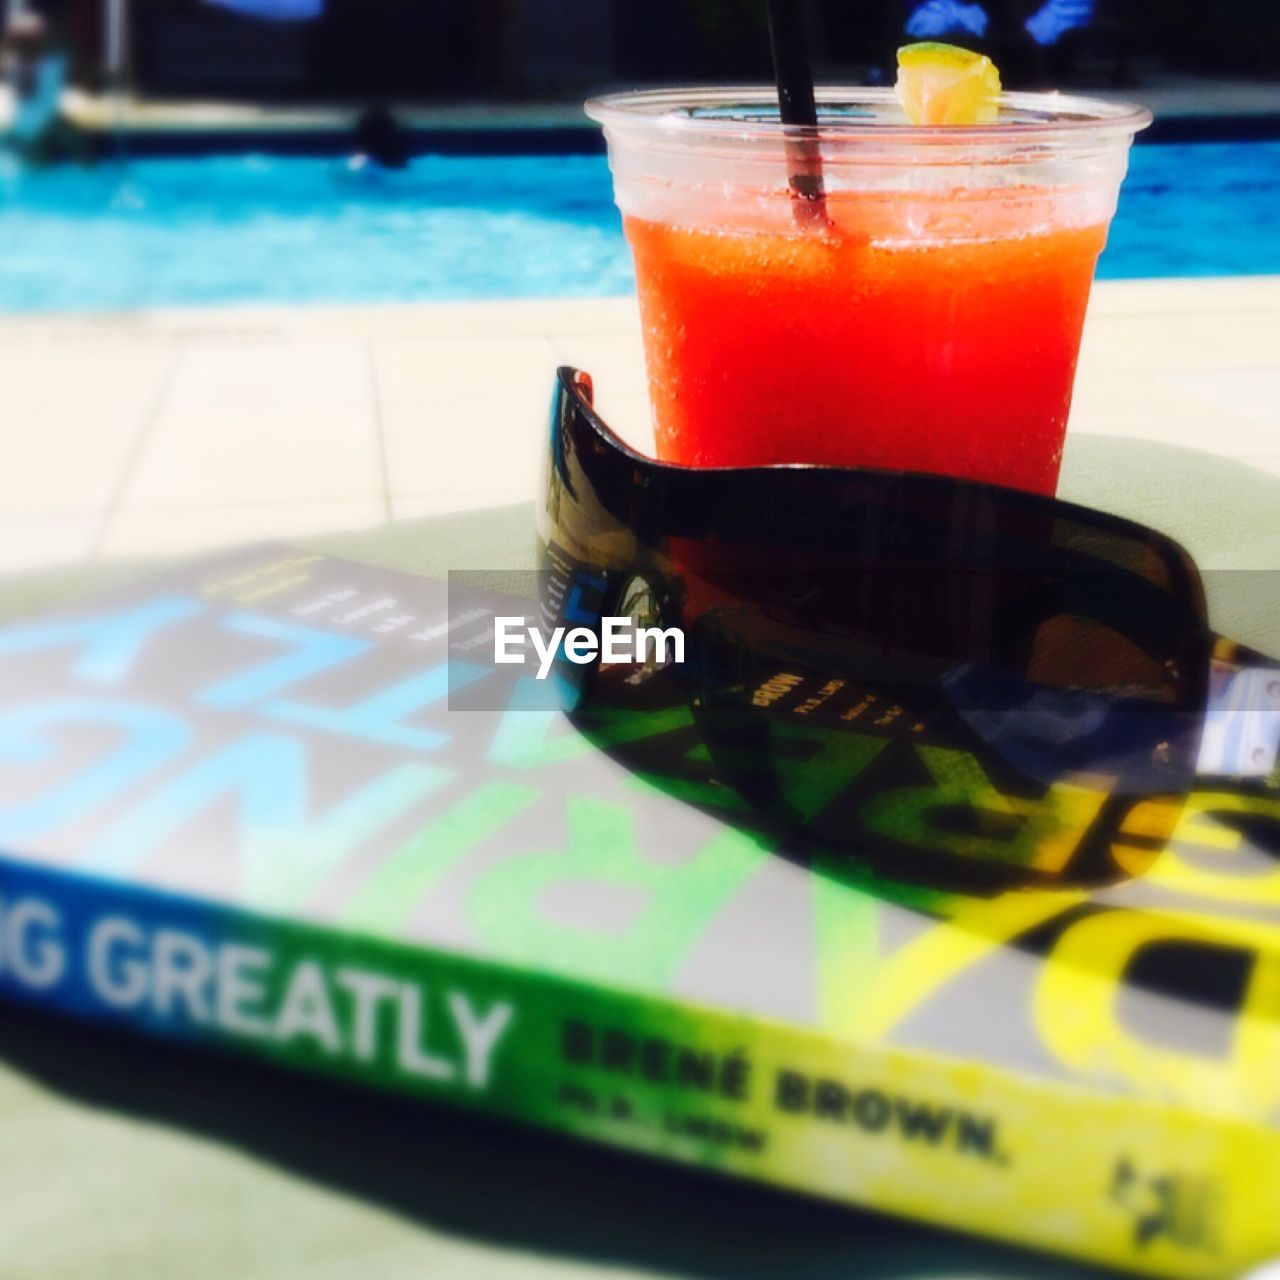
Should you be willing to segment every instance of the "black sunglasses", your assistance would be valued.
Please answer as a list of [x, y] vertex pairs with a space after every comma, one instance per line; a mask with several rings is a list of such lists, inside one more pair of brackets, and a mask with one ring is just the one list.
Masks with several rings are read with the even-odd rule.
[[[660, 674], [686, 698], [716, 771], [756, 812], [825, 844], [848, 847], [866, 843], [867, 797], [883, 786], [892, 743], [939, 779], [954, 770], [957, 787], [993, 785], [1054, 805], [1084, 793], [1130, 807], [1140, 798], [1181, 796], [1205, 772], [1258, 780], [1275, 773], [1280, 717], [1263, 715], [1205, 732], [1217, 708], [1239, 702], [1241, 689], [1264, 689], [1280, 711], [1280, 670], [1261, 655], [1211, 633], [1197, 566], [1176, 542], [1136, 523], [1054, 499], [940, 476], [814, 466], [715, 469], [666, 465], [630, 449], [593, 410], [589, 376], [563, 367], [557, 374], [542, 511], [543, 625], [599, 627], [603, 618], [621, 616], [682, 638], [683, 654], [662, 653], [623, 681], [602, 665], [557, 664], [566, 708], [575, 713], [607, 702], [649, 675]], [[1049, 838], [1015, 855], [1051, 872], [1060, 856]]]

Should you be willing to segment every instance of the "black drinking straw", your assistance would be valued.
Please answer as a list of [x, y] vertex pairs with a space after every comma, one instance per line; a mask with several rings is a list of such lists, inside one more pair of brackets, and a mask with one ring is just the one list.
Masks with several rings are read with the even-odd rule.
[[[803, 21], [803, 0], [767, 0], [768, 23], [781, 120], [783, 124], [816, 127], [817, 117], [812, 68], [809, 59]], [[786, 143], [789, 177], [796, 220], [803, 225], [826, 225], [826, 215], [822, 166], [817, 139], [792, 137]]]

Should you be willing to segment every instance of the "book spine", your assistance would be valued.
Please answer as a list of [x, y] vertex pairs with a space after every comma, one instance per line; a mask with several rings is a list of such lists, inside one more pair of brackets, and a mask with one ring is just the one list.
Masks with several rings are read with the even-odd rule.
[[205, 1041], [295, 1067], [484, 1111], [558, 1131], [950, 1227], [1156, 1275], [1214, 1278], [1237, 1275], [1280, 1248], [1274, 1169], [1280, 1145], [1271, 1132], [1180, 1108], [1103, 1095], [915, 1051], [856, 1044], [766, 1020], [598, 988], [440, 952], [257, 915], [0, 859], [0, 996], [170, 1039]]

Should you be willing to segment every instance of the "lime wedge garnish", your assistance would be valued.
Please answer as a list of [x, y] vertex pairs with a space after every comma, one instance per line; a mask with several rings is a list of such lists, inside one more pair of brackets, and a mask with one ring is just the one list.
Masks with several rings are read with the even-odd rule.
[[971, 125], [989, 123], [996, 118], [1001, 85], [998, 70], [988, 57], [953, 45], [934, 42], [920, 42], [898, 49], [898, 76], [894, 91], [910, 122], [916, 125]]

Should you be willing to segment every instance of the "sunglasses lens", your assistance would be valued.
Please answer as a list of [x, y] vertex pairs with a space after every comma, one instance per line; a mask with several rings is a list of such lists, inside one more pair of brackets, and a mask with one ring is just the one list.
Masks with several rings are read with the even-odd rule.
[[718, 574], [689, 569], [685, 576], [686, 620], [693, 623], [697, 720], [718, 769], [761, 813], [818, 841], [901, 863], [903, 854], [941, 853], [1058, 875], [1093, 821], [1155, 795], [1180, 794], [1193, 776], [1203, 701], [1194, 673], [1206, 669], [1197, 597], [1175, 590], [1175, 578], [1131, 546], [1101, 564], [1077, 556], [1071, 529], [1042, 529], [1035, 544], [1019, 540], [1003, 555], [999, 541], [984, 536], [983, 559], [936, 565], [924, 549], [918, 563], [885, 570], [875, 551], [836, 570], [825, 564]]

